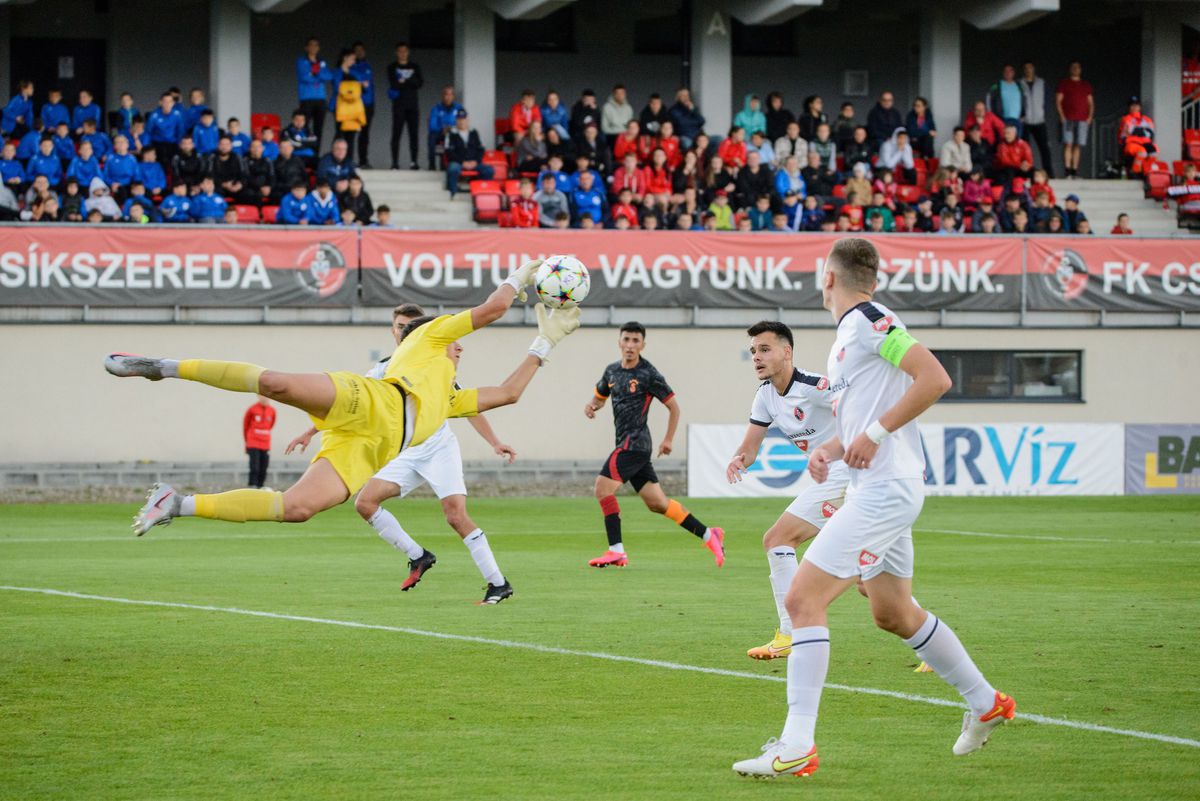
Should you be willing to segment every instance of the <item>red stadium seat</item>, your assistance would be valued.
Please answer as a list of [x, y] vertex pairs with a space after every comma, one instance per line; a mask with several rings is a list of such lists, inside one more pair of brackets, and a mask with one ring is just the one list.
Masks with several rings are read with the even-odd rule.
[[1183, 131], [1184, 141], [1187, 143], [1195, 142], [1200, 143], [1200, 129], [1187, 129]]
[[1171, 173], [1165, 169], [1166, 165], [1161, 162], [1155, 162], [1154, 166], [1160, 166], [1164, 169], [1153, 169], [1144, 173], [1145, 191], [1145, 196], [1157, 200], [1162, 200], [1166, 198], [1168, 188], [1172, 182]]
[[510, 198], [519, 196], [520, 180], [514, 179], [508, 179], [503, 182], [504, 194]]
[[484, 194], [488, 194], [503, 195], [503, 186], [501, 182], [494, 180], [475, 180], [470, 182], [470, 192], [472, 196]]
[[507, 154], [500, 150], [490, 150], [485, 153], [482, 161], [493, 168], [494, 172], [493, 179], [502, 181], [508, 178], [509, 170], [509, 163]]
[[897, 200], [906, 204], [911, 205], [915, 204], [921, 195], [921, 191], [919, 187], [908, 185], [900, 185], [897, 190]]
[[1195, 161], [1200, 161], [1200, 141], [1195, 141], [1185, 143], [1185, 154], [1188, 160]]
[[278, 133], [281, 129], [281, 120], [279, 115], [271, 113], [253, 113], [250, 120], [251, 128], [251, 136], [255, 139], [261, 138], [261, 132], [263, 128], [271, 128]]
[[472, 194], [473, 218], [476, 222], [496, 222], [503, 211], [504, 199], [502, 195], [486, 193], [484, 194]]
[[258, 206], [243, 204], [239, 204], [235, 206], [237, 213], [237, 222], [240, 224], [258, 224], [260, 221], [260, 211]]
[[265, 206], [261, 209], [262, 221], [265, 223], [272, 224], [277, 222], [278, 206], [270, 205], [272, 206]]
[[845, 199], [847, 195], [847, 190], [844, 184], [838, 184], [833, 187], [832, 194], [834, 198]]

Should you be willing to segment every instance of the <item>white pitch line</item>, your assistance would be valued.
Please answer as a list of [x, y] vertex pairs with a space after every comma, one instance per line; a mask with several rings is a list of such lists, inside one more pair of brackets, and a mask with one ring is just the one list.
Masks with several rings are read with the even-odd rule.
[[1075, 537], [1046, 535], [1006, 534], [959, 530], [925, 528], [917, 526], [914, 530], [920, 532], [986, 538], [1010, 539], [1074, 543], [1147, 544], [1174, 545], [1200, 545], [1200, 540], [1183, 539], [1177, 540], [1159, 540], [1115, 538]]
[[[552, 654], [634, 664], [671, 670], [772, 682], [786, 682], [786, 678], [742, 671], [731, 670], [597, 652], [575, 650], [522, 642], [446, 633], [419, 629], [236, 608], [162, 601], [130, 599], [50, 589], [0, 585], [0, 591], [29, 593], [85, 600], [143, 606], [223, 613], [245, 616], [405, 634]], [[1200, 748], [1200, 740], [1089, 723], [1026, 713], [1018, 713], [1015, 717], [1035, 723], [1117, 735], [1196, 748]], [[964, 705], [950, 700], [876, 688], [859, 687], [829, 683], [825, 687], [846, 692], [892, 698], [938, 706], [965, 709]]]

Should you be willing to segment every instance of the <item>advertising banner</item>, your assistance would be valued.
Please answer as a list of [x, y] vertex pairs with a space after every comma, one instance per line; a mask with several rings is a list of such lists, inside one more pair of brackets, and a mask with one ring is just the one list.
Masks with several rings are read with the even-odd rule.
[[1027, 290], [1028, 308], [1034, 310], [1094, 310], [1129, 311], [1200, 310], [1200, 243], [1189, 239], [1169, 239], [1155, 240], [1118, 237], [1091, 239], [1084, 237], [1038, 237], [1027, 240]]
[[[927, 492], [931, 495], [1122, 495], [1125, 485], [1125, 446], [1123, 424], [924, 424], [920, 426], [925, 451]], [[756, 461], [738, 485], [727, 484], [724, 469], [745, 434], [745, 424], [728, 425], [690, 425], [688, 429], [688, 493], [698, 497], [796, 496], [807, 481], [807, 456], [774, 430], [770, 428]]]
[[337, 306], [354, 304], [357, 295], [358, 237], [353, 229], [334, 228], [249, 230], [190, 226], [143, 228], [132, 226], [101, 225], [92, 227], [50, 226], [5, 227], [0, 238], [0, 305], [193, 306]]
[[[363, 300], [369, 305], [392, 305], [399, 299], [427, 304], [468, 305], [481, 301], [516, 266], [531, 258], [565, 252], [582, 260], [591, 270], [590, 304], [631, 306], [780, 307], [787, 309], [822, 309], [820, 282], [824, 259], [838, 237], [831, 235], [692, 233], [685, 232], [494, 230], [411, 232], [366, 229], [362, 231]], [[890, 236], [875, 238], [885, 265], [877, 299], [895, 309], [948, 309], [1017, 310], [1020, 306], [1022, 241], [1014, 238]]]
[[1152, 425], [1129, 424], [1125, 426], [1126, 445], [1125, 486], [1126, 494], [1200, 494], [1200, 424]]

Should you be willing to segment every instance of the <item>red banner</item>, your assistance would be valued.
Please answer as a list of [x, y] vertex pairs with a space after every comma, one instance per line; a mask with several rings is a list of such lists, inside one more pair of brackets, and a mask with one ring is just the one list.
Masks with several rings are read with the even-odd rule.
[[[497, 230], [407, 232], [365, 229], [362, 235], [363, 299], [369, 305], [388, 305], [400, 298], [424, 303], [460, 305], [479, 301], [515, 267], [527, 259], [565, 252], [579, 258], [590, 268], [592, 285], [588, 303], [634, 306], [780, 307], [790, 309], [821, 309], [820, 274], [827, 254], [837, 235], [807, 234]], [[1012, 237], [886, 236], [873, 238], [884, 261], [879, 293], [880, 301], [896, 309], [1019, 309], [1022, 241]]]
[[1037, 310], [1100, 310], [1127, 311], [1200, 310], [1200, 241], [1185, 238], [1156, 240], [1127, 237], [1094, 238], [1076, 237], [1037, 237], [1028, 240], [1027, 287], [1029, 308]]
[[293, 229], [273, 228], [251, 229], [183, 225], [172, 227], [102, 226], [35, 226], [4, 227], [0, 236], [0, 305], [243, 306], [276, 305], [284, 306], [349, 305], [357, 301], [358, 234], [354, 229], [334, 228]]

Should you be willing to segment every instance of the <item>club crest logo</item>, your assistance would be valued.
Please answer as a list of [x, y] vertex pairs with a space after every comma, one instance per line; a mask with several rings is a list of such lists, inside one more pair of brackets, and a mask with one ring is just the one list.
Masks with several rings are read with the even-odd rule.
[[345, 258], [338, 248], [328, 243], [322, 242], [310, 246], [301, 251], [297, 258], [295, 276], [304, 290], [321, 298], [327, 298], [335, 294], [343, 287], [348, 274]]
[[796, 407], [793, 411], [794, 416], [797, 421], [803, 421], [805, 418], [805, 414], [802, 409]]
[[[827, 519], [832, 517], [836, 513], [837, 509], [832, 503], [826, 501], [822, 503], [821, 510], [822, 516]], [[860, 553], [860, 562], [862, 557]], [[863, 551], [864, 554], [868, 552]]]
[[865, 549], [860, 552], [859, 559], [859, 563], [860, 567], [868, 567], [877, 564], [879, 560], [878, 556]]
[[846, 353], [846, 348], [842, 347], [837, 355], [836, 360], [839, 362], [844, 361]]
[[631, 379], [628, 386], [628, 390], [631, 394], [637, 392], [638, 384], [638, 379]]
[[829, 380], [825, 377], [821, 377], [818, 381], [816, 386], [818, 390], [825, 390], [829, 388]]
[[1076, 251], [1064, 248], [1051, 254], [1042, 265], [1042, 276], [1045, 287], [1056, 297], [1064, 301], [1077, 299], [1086, 289], [1089, 277], [1088, 266], [1082, 256]]
[[892, 326], [892, 318], [889, 316], [885, 316], [874, 323], [872, 327], [877, 332], [885, 332]]

